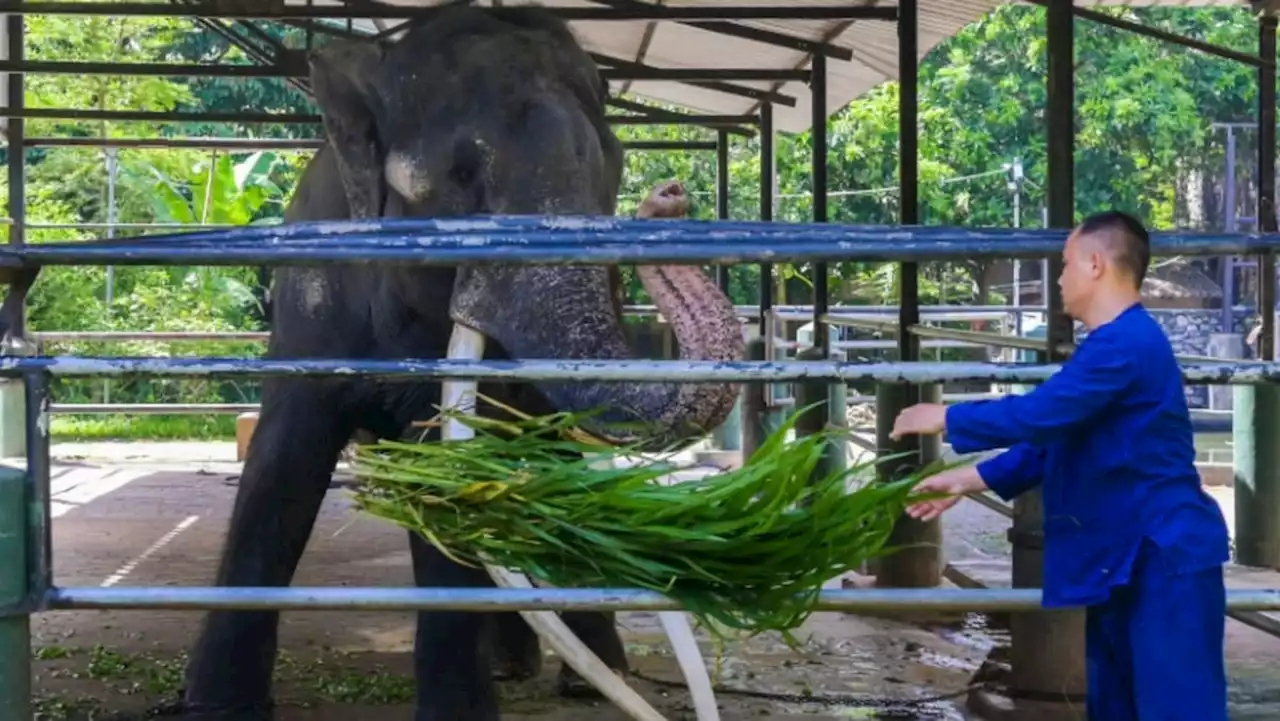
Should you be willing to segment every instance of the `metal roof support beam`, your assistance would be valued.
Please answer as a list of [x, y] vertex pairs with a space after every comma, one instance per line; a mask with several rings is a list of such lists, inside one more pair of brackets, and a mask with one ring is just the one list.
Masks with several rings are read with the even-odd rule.
[[[681, 123], [691, 125], [701, 125], [717, 130], [723, 129], [720, 124], [699, 123], [695, 120], [697, 116], [653, 107], [640, 103], [619, 98], [611, 98], [606, 103], [611, 107], [640, 114], [650, 119], [656, 123]], [[729, 132], [737, 135], [749, 137], [754, 135], [754, 130], [738, 126], [722, 127]], [[754, 124], [758, 121], [755, 116], [743, 115], [744, 124]]]
[[253, 78], [304, 78], [308, 76], [307, 69], [302, 67], [286, 67], [280, 64], [264, 65], [133, 63], [52, 61], [22, 61], [0, 60], [0, 72], [19, 72], [35, 74], [109, 75], [130, 76]]
[[[64, 120], [135, 122], [249, 123], [262, 124], [318, 124], [321, 119], [319, 115], [256, 113], [205, 113], [174, 111], [106, 111], [89, 109], [0, 107], [0, 118], [32, 118]], [[651, 113], [647, 116], [613, 115], [606, 117], [610, 123], [618, 125], [647, 125], [682, 124], [719, 126], [728, 125], [754, 124], [758, 120], [753, 115], [696, 115], [662, 111]], [[754, 135], [750, 130], [730, 127], [726, 129], [741, 135]], [[654, 110], [638, 104], [632, 104], [647, 110]]]
[[150, 138], [134, 137], [130, 138], [120, 137], [38, 137], [27, 139], [27, 147], [74, 147], [140, 149], [206, 149], [232, 152], [306, 150], [317, 149], [324, 143], [324, 139], [248, 138], [207, 137], [160, 137]]
[[[1184, 36], [1179, 34], [1127, 20], [1094, 10], [1075, 6], [1072, 13], [1076, 17], [1130, 32], [1142, 36], [1170, 43], [1255, 67], [1266, 65], [1274, 66], [1274, 59], [1234, 50]], [[1027, 0], [1031, 3], [1046, 8], [1050, 0]]]
[[[821, 54], [839, 60], [850, 61], [853, 57], [852, 51], [846, 48], [768, 30], [721, 21], [678, 21], [678, 24], [722, 35], [796, 50], [810, 54]], [[659, 6], [635, 0], [590, 0], [596, 4], [604, 5], [613, 10], [627, 12], [639, 12], [662, 8]], [[885, 8], [857, 8], [859, 11], [873, 9], [882, 15]], [[893, 19], [896, 15], [896, 8], [887, 8], [892, 11], [891, 16], [883, 19]], [[786, 19], [799, 19], [799, 15], [788, 15]]]
[[649, 115], [613, 115], [607, 116], [607, 120], [613, 125], [643, 125], [690, 124], [716, 126], [750, 124], [757, 122], [755, 116], [747, 115], [701, 114], [683, 114], [678, 113], [668, 116], [659, 114]]
[[[242, 21], [234, 24], [239, 27], [258, 35], [261, 41], [268, 45], [266, 49], [258, 46], [251, 40], [241, 35], [232, 27], [223, 21], [206, 19], [195, 19], [196, 23], [220, 36], [233, 46], [238, 47], [253, 60], [264, 66], [279, 65], [278, 57], [287, 49], [251, 23]], [[287, 83], [302, 93], [310, 95], [309, 78], [292, 77], [285, 79]]]
[[601, 75], [606, 79], [695, 81], [702, 80], [775, 81], [793, 81], [804, 82], [808, 81], [810, 73], [804, 70], [749, 68], [662, 68], [646, 66], [635, 68], [600, 68]]
[[[677, 82], [687, 85], [753, 99], [763, 102], [770, 102], [788, 107], [795, 107], [797, 101], [794, 97], [772, 91], [718, 81], [695, 81], [686, 80]], [[592, 52], [591, 56], [598, 64], [621, 69], [647, 70], [651, 67], [641, 63]]]
[[[211, 149], [231, 152], [309, 150], [318, 149], [325, 141], [321, 139], [235, 138], [217, 137], [103, 138], [99, 137], [39, 137], [26, 139], [26, 147], [81, 147], [135, 149]], [[686, 141], [643, 140], [639, 141], [623, 141], [624, 149], [642, 151], [715, 151], [719, 145], [714, 141]]]
[[11, 105], [7, 107], [0, 107], [0, 117], [8, 118], [134, 122], [169, 122], [255, 124], [320, 124], [320, 115], [308, 114], [219, 112], [104, 110], [60, 108], [35, 108], [15, 107]]
[[[204, 3], [185, 5], [127, 2], [24, 2], [20, 0], [0, 0], [0, 13], [18, 13], [30, 15], [84, 15], [128, 17], [190, 17], [279, 20], [286, 19], [413, 19], [431, 16], [441, 8], [378, 4], [362, 5], [358, 8], [346, 6], [309, 6], [301, 5], [248, 7], [247, 3]], [[565, 20], [599, 21], [761, 20], [769, 19], [814, 20], [859, 19], [892, 20], [896, 18], [896, 8], [889, 6], [832, 5], [828, 6], [664, 6], [639, 3], [634, 7], [550, 7], [544, 8]]]
[[[306, 78], [309, 70], [300, 63], [277, 63], [270, 65], [248, 65], [84, 62], [62, 61], [22, 61], [0, 60], [0, 72], [18, 72], [40, 74], [106, 75], [143, 76], [258, 78]], [[661, 80], [690, 80], [807, 81], [810, 72], [803, 70], [748, 68], [642, 68], [601, 68], [601, 74], [608, 79]]]

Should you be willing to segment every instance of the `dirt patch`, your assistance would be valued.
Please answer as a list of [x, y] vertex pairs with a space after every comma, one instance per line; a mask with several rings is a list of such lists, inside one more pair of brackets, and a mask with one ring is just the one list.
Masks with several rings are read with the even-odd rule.
[[[774, 635], [719, 645], [702, 633], [700, 638], [716, 684], [724, 721], [804, 716], [812, 718], [964, 719], [957, 706], [985, 650], [891, 621], [821, 613], [801, 630], [802, 646], [795, 652]], [[136, 621], [89, 634], [88, 644], [44, 643], [35, 650], [38, 721], [141, 721], [149, 710], [176, 700], [181, 691], [187, 639], [179, 623], [172, 634], [138, 630]], [[279, 721], [352, 721], [370, 718], [410, 720], [415, 689], [410, 656], [406, 651], [343, 651], [323, 646], [294, 643], [281, 653], [275, 676]], [[652, 614], [627, 614], [622, 621], [635, 673], [629, 682], [671, 721], [695, 718], [682, 677]], [[624, 715], [604, 699], [568, 699], [556, 693], [557, 660], [549, 658], [542, 676], [531, 681], [499, 684], [505, 719], [532, 721], [624, 721]]]

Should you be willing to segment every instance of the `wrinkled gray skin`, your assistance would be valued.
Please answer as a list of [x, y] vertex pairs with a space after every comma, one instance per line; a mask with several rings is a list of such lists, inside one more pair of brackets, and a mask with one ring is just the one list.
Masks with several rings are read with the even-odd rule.
[[[605, 122], [605, 87], [593, 63], [558, 21], [534, 9], [454, 9], [443, 12], [393, 45], [333, 44], [313, 58], [312, 83], [329, 141], [308, 166], [285, 218], [292, 221], [387, 215], [456, 216], [471, 214], [613, 214], [622, 166], [622, 149]], [[454, 269], [332, 266], [282, 269], [275, 275], [270, 357], [443, 358], [453, 322], [462, 322], [485, 333], [491, 358], [626, 358], [632, 355], [621, 332], [617, 269], [479, 266]], [[439, 384], [335, 379], [273, 379], [264, 383], [261, 416], [244, 468], [216, 583], [224, 586], [290, 585], [341, 449], [356, 432], [396, 438], [414, 421], [429, 419], [439, 398]], [[414, 658], [418, 689], [416, 721], [488, 721], [499, 718], [493, 676], [537, 674], [541, 661], [537, 640], [517, 615], [434, 612], [418, 615]], [[212, 612], [207, 617], [191, 657], [183, 712], [188, 721], [259, 721], [270, 718], [271, 672], [276, 654], [278, 614], [271, 612]], [[481, 386], [481, 391], [533, 413], [609, 407], [611, 419], [644, 418], [665, 430], [661, 443], [687, 439], [724, 421], [736, 391], [730, 386], [582, 383]], [[639, 268], [655, 301], [675, 326], [683, 357], [730, 360], [742, 357], [742, 338], [728, 301], [703, 274], [692, 268]], [[411, 533], [414, 578], [418, 586], [491, 586], [486, 574], [453, 564]], [[611, 667], [624, 673], [628, 662], [610, 614], [564, 613], [565, 622]], [[574, 678], [562, 670], [562, 688], [572, 689]]]

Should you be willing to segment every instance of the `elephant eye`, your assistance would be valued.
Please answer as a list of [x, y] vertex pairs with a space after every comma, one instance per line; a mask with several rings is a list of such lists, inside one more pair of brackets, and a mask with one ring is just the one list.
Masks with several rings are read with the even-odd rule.
[[466, 166], [455, 166], [451, 171], [450, 177], [455, 182], [461, 185], [469, 185], [474, 179], [474, 172], [473, 168]]

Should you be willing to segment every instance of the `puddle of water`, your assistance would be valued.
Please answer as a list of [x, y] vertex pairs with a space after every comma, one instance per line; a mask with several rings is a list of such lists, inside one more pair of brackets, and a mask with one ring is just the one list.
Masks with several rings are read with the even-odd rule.
[[955, 624], [932, 624], [929, 629], [951, 643], [984, 652], [998, 646], [1008, 646], [1011, 641], [1009, 629], [1003, 624], [982, 613], [967, 613]]

